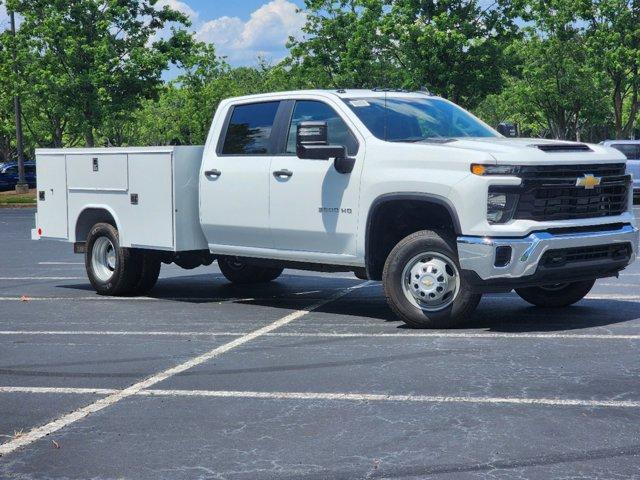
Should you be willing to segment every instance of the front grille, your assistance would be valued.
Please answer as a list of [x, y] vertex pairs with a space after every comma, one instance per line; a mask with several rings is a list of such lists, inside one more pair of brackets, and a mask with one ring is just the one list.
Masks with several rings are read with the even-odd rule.
[[[627, 211], [628, 195], [631, 179], [626, 173], [624, 164], [611, 164], [609, 165], [561, 165], [522, 167], [519, 175], [523, 180], [521, 186], [516, 189], [520, 196], [513, 218], [545, 221], [602, 217], [619, 215]], [[575, 185], [578, 179], [586, 174], [591, 174], [602, 179], [599, 186], [589, 189]]]
[[601, 260], [621, 261], [620, 262], [629, 260], [631, 253], [631, 245], [628, 243], [621, 244], [581, 247], [551, 250], [545, 253], [542, 258], [541, 263], [544, 267], [549, 268], [561, 267], [570, 264], [576, 264]]

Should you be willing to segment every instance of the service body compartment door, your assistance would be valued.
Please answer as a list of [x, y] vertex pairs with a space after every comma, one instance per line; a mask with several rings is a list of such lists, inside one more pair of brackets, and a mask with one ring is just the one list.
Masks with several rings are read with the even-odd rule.
[[67, 155], [68, 177], [68, 185], [70, 191], [94, 191], [117, 192], [126, 192], [128, 187], [127, 174], [127, 154], [114, 154], [109, 152], [101, 153], [103, 152], [89, 155]]
[[37, 204], [37, 222], [36, 229], [40, 230], [39, 236], [47, 238], [68, 239], [67, 185], [65, 154], [47, 154], [37, 156], [37, 162], [38, 169], [37, 182], [38, 199]]
[[139, 153], [129, 154], [129, 206], [122, 223], [126, 225], [128, 243], [133, 247], [151, 248], [172, 250], [174, 246], [174, 214], [172, 154], [168, 153]]

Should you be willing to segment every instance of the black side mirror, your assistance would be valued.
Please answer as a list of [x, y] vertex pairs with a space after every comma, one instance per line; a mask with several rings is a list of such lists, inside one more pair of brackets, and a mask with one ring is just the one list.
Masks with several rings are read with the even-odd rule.
[[338, 158], [346, 156], [346, 148], [342, 146], [328, 144], [328, 130], [326, 122], [309, 121], [311, 122], [302, 122], [298, 124], [296, 136], [296, 152], [298, 157], [302, 159], [327, 160], [331, 158]]
[[518, 125], [504, 122], [497, 125], [497, 131], [504, 136], [510, 138], [514, 138], [519, 136], [519, 132]]

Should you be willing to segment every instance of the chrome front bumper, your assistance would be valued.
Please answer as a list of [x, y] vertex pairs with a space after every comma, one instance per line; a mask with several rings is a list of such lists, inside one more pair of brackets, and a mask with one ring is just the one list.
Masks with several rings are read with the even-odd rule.
[[[554, 234], [547, 232], [537, 232], [523, 238], [458, 237], [457, 242], [460, 266], [464, 270], [474, 271], [482, 280], [505, 279], [519, 279], [536, 273], [540, 261], [545, 253], [550, 250], [628, 243], [632, 244], [632, 252], [628, 263], [632, 263], [636, 257], [638, 249], [639, 230], [631, 225], [625, 225], [618, 229], [609, 231], [584, 232], [565, 234]], [[505, 266], [495, 266], [496, 256], [496, 249], [502, 246], [511, 247], [512, 253], [510, 262]]]

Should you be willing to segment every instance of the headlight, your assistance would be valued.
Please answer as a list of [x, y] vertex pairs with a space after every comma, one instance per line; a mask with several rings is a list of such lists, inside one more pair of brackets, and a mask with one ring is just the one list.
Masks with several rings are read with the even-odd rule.
[[482, 176], [493, 175], [517, 175], [520, 170], [520, 166], [510, 165], [493, 165], [471, 164], [471, 172], [476, 175]]
[[512, 219], [519, 195], [510, 193], [489, 192], [487, 206], [487, 219], [491, 224], [505, 223]]

